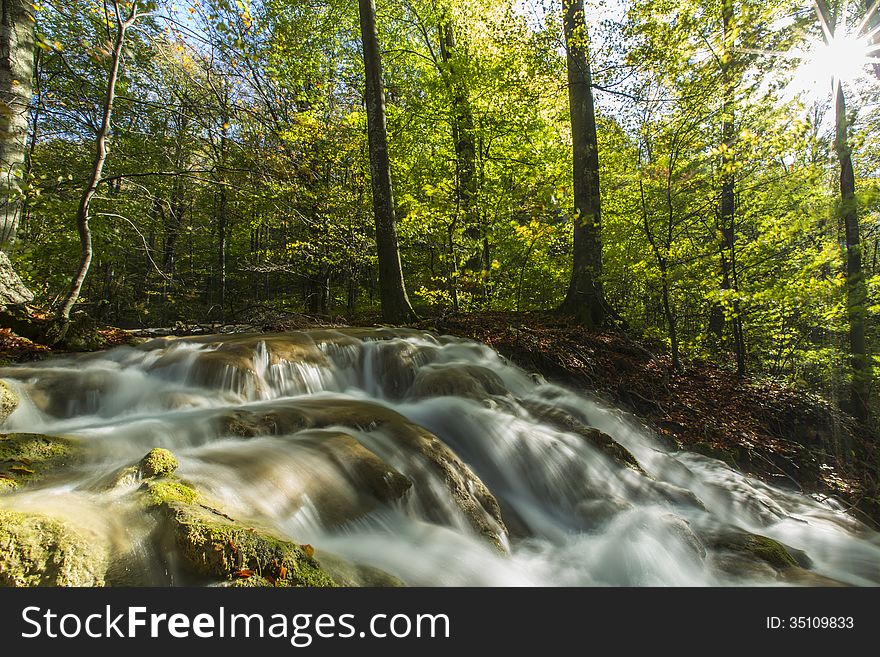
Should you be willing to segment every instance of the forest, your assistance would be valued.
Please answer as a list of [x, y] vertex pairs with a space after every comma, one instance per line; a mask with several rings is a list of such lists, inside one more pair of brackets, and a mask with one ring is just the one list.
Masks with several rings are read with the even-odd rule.
[[[794, 481], [803, 493], [839, 494], [874, 523], [880, 518], [878, 426], [880, 415], [880, 36], [880, 3], [873, 0], [277, 0], [3, 0], [0, 40], [0, 342], [30, 345], [5, 360], [2, 374], [43, 413], [105, 417], [87, 391], [110, 395], [113, 384], [82, 380], [82, 405], [57, 412], [61, 383], [29, 365], [52, 349], [60, 354], [120, 344], [119, 336], [218, 334], [244, 327], [389, 327], [378, 331], [430, 331], [479, 340], [525, 368], [585, 388], [639, 416], [672, 441], [760, 476]], [[269, 369], [236, 360], [252, 343], [232, 337], [218, 348], [216, 384], [248, 399], [275, 399], [271, 370], [292, 353], [308, 367], [326, 356], [267, 337], [253, 352]], [[612, 434], [603, 446], [644, 474], [642, 451], [593, 418], [523, 400], [505, 373], [503, 389], [544, 422]], [[425, 372], [403, 375], [400, 368], [425, 366], [422, 338], [393, 333], [422, 355], [401, 350], [377, 377], [384, 400], [415, 393]], [[536, 530], [527, 511], [512, 512], [489, 480], [501, 509], [476, 530], [506, 548], [504, 524]], [[455, 395], [492, 400], [502, 384], [464, 365]], [[313, 337], [339, 371], [345, 337]], [[42, 424], [18, 409], [9, 426], [81, 430], [80, 425]], [[409, 582], [435, 583], [384, 563], [376, 565]], [[309, 393], [326, 389], [298, 369], [292, 374]], [[828, 567], [821, 576], [858, 584], [867, 581]], [[128, 457], [164, 446], [157, 440], [136, 443]], [[324, 431], [326, 422], [309, 409], [305, 426]], [[383, 458], [388, 455], [358, 433], [357, 441]], [[466, 449], [428, 422], [455, 452]], [[461, 457], [481, 474], [479, 457]]]
[[[110, 3], [71, 1], [4, 3], [4, 15], [21, 20], [19, 41], [3, 44], [13, 65], [1, 93], [19, 103], [3, 144], [7, 183], [5, 248], [22, 280], [44, 306], [84, 310], [102, 321], [126, 327], [235, 321], [266, 310], [294, 310], [349, 317], [375, 313], [384, 300], [388, 322], [457, 311], [602, 308], [590, 323], [616, 323], [637, 335], [664, 341], [677, 364], [681, 353], [841, 396], [856, 372], [861, 395], [868, 397], [875, 361], [867, 349], [875, 331], [877, 273], [877, 73], [869, 51], [879, 23], [870, 2], [815, 6], [810, 2], [620, 2], [560, 6], [547, 2], [404, 0], [380, 5], [376, 25], [385, 90], [387, 164], [393, 183], [391, 206], [374, 212], [359, 12], [349, 2], [242, 2]], [[391, 230], [410, 304], [386, 300], [377, 242]], [[582, 253], [596, 274], [596, 298], [569, 295], [573, 255]], [[84, 212], [90, 232], [90, 266], [86, 266], [77, 225], [85, 190], [91, 190]], [[573, 125], [581, 148], [573, 181]], [[83, 279], [70, 300], [71, 281], [82, 268]], [[582, 114], [569, 113], [569, 94]]]

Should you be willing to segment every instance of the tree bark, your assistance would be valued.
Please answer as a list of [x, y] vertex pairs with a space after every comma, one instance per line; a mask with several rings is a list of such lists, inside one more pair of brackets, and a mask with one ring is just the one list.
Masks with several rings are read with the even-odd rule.
[[95, 145], [96, 153], [88, 183], [81, 196], [76, 218], [81, 250], [80, 262], [67, 294], [57, 310], [57, 318], [62, 326], [60, 338], [64, 336], [72, 308], [78, 299], [92, 260], [92, 242], [90, 224], [90, 204], [102, 180], [103, 169], [108, 154], [107, 139], [111, 130], [113, 108], [122, 57], [122, 51], [127, 30], [137, 18], [137, 7], [133, 5], [127, 18], [122, 18], [118, 4], [114, 2], [116, 13], [116, 31], [102, 112], [101, 124], [96, 134]]
[[[719, 217], [721, 282], [719, 286], [723, 296], [732, 291], [735, 295], [738, 290], [736, 268], [736, 247], [735, 146], [736, 140], [735, 117], [735, 86], [732, 76], [732, 63], [735, 32], [733, 28], [734, 12], [733, 0], [722, 0], [721, 10], [722, 16], [723, 44], [720, 61], [722, 84], [722, 115], [721, 136], [723, 148], [721, 158], [721, 184], [719, 206]], [[732, 334], [738, 376], [745, 376], [745, 349], [739, 300], [734, 299], [732, 313], [729, 319], [722, 304], [716, 303], [711, 310], [709, 328], [714, 337], [715, 346], [723, 345], [725, 324], [729, 324]]]
[[406, 291], [402, 270], [396, 227], [396, 221], [387, 138], [385, 99], [383, 75], [376, 22], [375, 0], [359, 0], [359, 9], [365, 71], [365, 99], [368, 127], [368, 132], [379, 277], [379, 287], [382, 316], [385, 321], [395, 323], [408, 323], [416, 318]]
[[862, 251], [857, 203], [855, 193], [855, 178], [850, 146], [848, 140], [848, 119], [843, 85], [838, 81], [836, 85], [835, 111], [836, 125], [834, 146], [840, 165], [841, 216], [845, 229], [847, 282], [846, 287], [847, 313], [849, 324], [850, 361], [852, 370], [852, 381], [850, 394], [851, 412], [858, 420], [866, 421], [870, 418], [869, 403], [871, 380], [871, 367], [866, 338], [867, 308], [867, 289], [862, 264]]
[[0, 86], [0, 249], [7, 249], [15, 240], [24, 195], [21, 187], [29, 126], [29, 106], [32, 94], [35, 39], [35, 22], [31, 12], [31, 3], [26, 0], [0, 0]]
[[583, 0], [563, 0], [563, 20], [566, 46], [570, 113], [573, 147], [574, 234], [573, 263], [569, 288], [560, 310], [574, 316], [586, 325], [597, 328], [606, 325], [607, 313], [602, 284], [601, 206], [597, 131]]

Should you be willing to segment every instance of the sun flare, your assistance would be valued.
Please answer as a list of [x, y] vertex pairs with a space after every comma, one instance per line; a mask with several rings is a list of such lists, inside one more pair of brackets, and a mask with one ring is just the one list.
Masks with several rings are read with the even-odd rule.
[[796, 89], [825, 96], [830, 84], [849, 83], [864, 77], [868, 74], [868, 66], [878, 61], [873, 55], [878, 47], [873, 45], [868, 37], [841, 31], [822, 41], [818, 41], [810, 48], [797, 56], [801, 63], [795, 75], [793, 83]]

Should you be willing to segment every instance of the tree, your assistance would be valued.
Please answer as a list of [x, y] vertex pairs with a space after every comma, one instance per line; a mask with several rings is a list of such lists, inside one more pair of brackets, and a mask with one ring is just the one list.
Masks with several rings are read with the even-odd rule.
[[379, 289], [383, 320], [395, 323], [406, 323], [416, 318], [407, 294], [403, 277], [396, 227], [396, 220], [387, 137], [384, 83], [376, 20], [375, 0], [359, 0], [359, 9], [365, 76], [365, 101], [367, 113], [369, 149], [379, 274]]
[[588, 326], [601, 327], [605, 325], [607, 317], [602, 281], [601, 204], [599, 171], [599, 154], [587, 30], [584, 14], [583, 0], [563, 0], [563, 22], [567, 54], [568, 85], [573, 152], [574, 230], [574, 250], [570, 284], [561, 310], [576, 317]]
[[[835, 115], [834, 148], [839, 166], [840, 217], [844, 225], [846, 256], [846, 304], [849, 327], [849, 356], [852, 378], [850, 389], [850, 412], [861, 421], [867, 421], [870, 416], [869, 402], [871, 382], [871, 367], [866, 338], [867, 310], [867, 289], [862, 262], [862, 250], [857, 200], [855, 190], [855, 178], [849, 134], [849, 120], [847, 113], [845, 89], [842, 81], [837, 77], [833, 82], [833, 98]], [[826, 0], [816, 0], [816, 11], [826, 40], [834, 38], [839, 25], [845, 25], [845, 8], [832, 10]]]
[[30, 10], [31, 3], [26, 0], [2, 0], [0, 20], [0, 169], [0, 245], [1, 249], [14, 242], [18, 226], [23, 194], [21, 188], [29, 122], [28, 107], [31, 99], [35, 43], [34, 36], [34, 20]]
[[746, 370], [743, 326], [739, 301], [735, 298], [738, 292], [736, 233], [736, 172], [735, 152], [736, 138], [735, 115], [735, 97], [737, 85], [734, 79], [734, 55], [737, 30], [735, 25], [734, 0], [721, 0], [722, 48], [718, 57], [721, 80], [721, 155], [720, 172], [721, 184], [718, 212], [718, 231], [720, 235], [720, 255], [721, 273], [720, 292], [722, 297], [732, 292], [734, 296], [731, 313], [726, 312], [721, 304], [712, 305], [709, 327], [717, 345], [722, 344], [725, 322], [729, 323], [732, 329], [738, 376], [743, 376]]
[[90, 267], [93, 255], [92, 238], [90, 223], [90, 206], [102, 180], [104, 166], [109, 152], [107, 141], [111, 131], [113, 107], [116, 97], [116, 87], [119, 77], [126, 35], [129, 29], [141, 15], [136, 2], [132, 2], [125, 15], [119, 0], [113, 0], [112, 7], [115, 24], [115, 34], [112, 39], [110, 60], [105, 93], [100, 115], [100, 122], [95, 137], [95, 155], [90, 176], [80, 198], [76, 216], [76, 223], [80, 241], [80, 261], [67, 293], [58, 307], [56, 315], [60, 326], [59, 338], [63, 338], [70, 320], [71, 311], [79, 296]]
[[30, 10], [31, 3], [24, 0], [2, 0], [0, 19], [0, 308], [10, 303], [27, 303], [34, 297], [16, 273], [5, 252], [15, 239], [21, 213], [23, 196], [22, 186], [29, 121], [28, 107], [31, 99], [34, 55], [34, 20]]

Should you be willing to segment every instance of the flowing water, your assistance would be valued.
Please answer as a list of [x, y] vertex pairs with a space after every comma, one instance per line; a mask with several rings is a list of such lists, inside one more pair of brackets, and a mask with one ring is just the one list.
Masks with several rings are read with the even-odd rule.
[[[846, 514], [830, 500], [823, 502], [752, 479], [711, 458], [670, 448], [620, 412], [515, 367], [485, 345], [416, 331], [372, 329], [154, 340], [141, 346], [0, 369], [23, 399], [2, 430], [74, 436], [88, 455], [81, 465], [30, 488], [0, 498], [3, 507], [43, 512], [82, 525], [102, 536], [115, 552], [129, 554], [124, 582], [160, 584], [186, 583], [149, 542], [153, 519], [130, 500], [138, 481], [107, 486], [108, 476], [158, 446], [172, 450], [181, 463], [177, 474], [214, 501], [224, 512], [356, 563], [376, 566], [412, 585], [724, 585], [840, 582], [857, 585], [880, 585], [880, 536]], [[763, 562], [731, 552], [720, 537], [747, 533], [769, 536], [785, 544], [810, 571], [787, 579]]]

